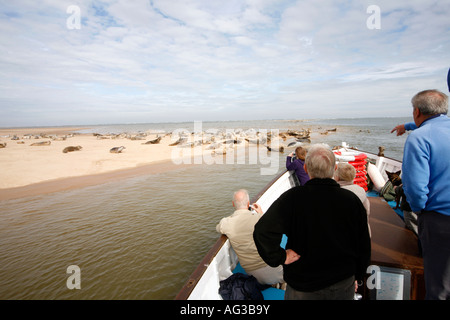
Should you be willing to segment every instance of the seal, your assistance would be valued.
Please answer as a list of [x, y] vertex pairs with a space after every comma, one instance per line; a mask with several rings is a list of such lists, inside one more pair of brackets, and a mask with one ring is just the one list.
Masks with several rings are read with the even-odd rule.
[[382, 146], [377, 147], [379, 148], [378, 156], [380, 157], [384, 157], [384, 154], [385, 148], [386, 147]]
[[292, 143], [291, 141], [288, 145], [288, 147], [293, 147], [295, 148], [303, 145], [303, 144], [302, 142], [294, 141]]
[[284, 146], [280, 146], [277, 148], [273, 148], [269, 146], [266, 145], [267, 150], [269, 151], [273, 151], [283, 153], [284, 151]]
[[29, 146], [43, 146], [50, 145], [51, 143], [51, 141], [44, 141], [40, 142], [33, 143]]
[[110, 153], [120, 153], [126, 148], [123, 146], [119, 146], [121, 147], [114, 147], [110, 149]]
[[83, 148], [80, 146], [69, 146], [65, 148], [64, 148], [62, 152], [64, 153], [68, 153], [69, 152], [81, 150]]
[[7, 144], [6, 142], [4, 143], [0, 143], [0, 148], [5, 148]]
[[178, 145], [187, 141], [187, 138], [185, 137], [180, 137], [178, 140], [170, 144], [169, 145], [169, 146], [173, 146]]
[[147, 141], [147, 142], [141, 144], [157, 144], [161, 141], [162, 137], [160, 136], [156, 138], [157, 139]]

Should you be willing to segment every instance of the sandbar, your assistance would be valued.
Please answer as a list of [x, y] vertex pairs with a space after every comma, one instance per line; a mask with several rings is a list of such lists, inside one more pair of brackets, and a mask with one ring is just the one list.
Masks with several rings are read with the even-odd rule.
[[[6, 144], [5, 148], [0, 148], [0, 200], [12, 199], [88, 186], [139, 175], [163, 172], [183, 167], [171, 161], [172, 149], [170, 145], [170, 136], [163, 136], [159, 144], [145, 144], [145, 142], [155, 139], [157, 134], [150, 134], [140, 139], [133, 140], [128, 137], [97, 136], [91, 133], [87, 134], [79, 134], [75, 132], [86, 128], [72, 127], [58, 127], [54, 128], [26, 128], [0, 129], [0, 144]], [[70, 146], [82, 146], [81, 150], [64, 153], [64, 149]], [[120, 153], [111, 153], [110, 148], [125, 146], [124, 150]], [[42, 145], [31, 145], [37, 143]]]

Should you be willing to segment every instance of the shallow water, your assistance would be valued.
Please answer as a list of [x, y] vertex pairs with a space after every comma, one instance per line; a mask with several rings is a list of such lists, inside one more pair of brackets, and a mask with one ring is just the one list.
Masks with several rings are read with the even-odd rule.
[[[2, 222], [0, 226], [0, 258], [2, 262], [0, 273], [0, 298], [8, 299], [172, 299], [205, 253], [216, 240], [215, 226], [222, 216], [230, 214], [232, 190], [245, 186], [253, 194], [273, 177], [259, 175], [259, 169], [244, 165], [212, 166], [198, 166], [162, 174], [142, 177], [66, 192], [2, 202]], [[68, 265], [78, 265], [81, 270], [81, 290], [69, 290], [65, 283], [69, 276], [66, 272]]]
[[[243, 164], [231, 163], [220, 165], [196, 165], [180, 168], [170, 172], [150, 175], [75, 190], [13, 200], [1, 201], [0, 244], [0, 299], [173, 299], [204, 255], [219, 237], [214, 228], [221, 218], [232, 213], [231, 197], [234, 190], [247, 188], [253, 197], [276, 175], [261, 175], [260, 164]], [[333, 146], [345, 141], [362, 149], [376, 153], [379, 145], [386, 145], [386, 156], [401, 158], [405, 137], [397, 137], [389, 130], [406, 119], [387, 119], [369, 120], [341, 119], [303, 123], [275, 121], [272, 128], [317, 127], [329, 128], [338, 127], [337, 132], [316, 138]], [[66, 272], [69, 265], [79, 265], [81, 289], [68, 289], [66, 282], [71, 275]], [[284, 169], [285, 154], [279, 154], [277, 172]], [[262, 122], [255, 122], [239, 128], [257, 128]], [[210, 128], [223, 123], [209, 123]], [[225, 127], [233, 127], [232, 123], [226, 123]]]

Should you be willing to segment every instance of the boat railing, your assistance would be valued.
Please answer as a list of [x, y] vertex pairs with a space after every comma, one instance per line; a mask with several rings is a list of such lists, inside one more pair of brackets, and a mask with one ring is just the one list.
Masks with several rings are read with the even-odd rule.
[[391, 172], [395, 172], [402, 169], [399, 166], [399, 162], [395, 160], [389, 158], [383, 157], [377, 157], [376, 164], [375, 164], [386, 182], [388, 178], [386, 172], [386, 171]]
[[273, 201], [286, 191], [297, 185], [299, 185], [298, 180], [293, 171], [288, 171], [286, 170], [281, 173], [261, 192], [253, 199], [252, 203], [258, 203], [261, 207], [263, 212], [266, 212], [269, 208]]

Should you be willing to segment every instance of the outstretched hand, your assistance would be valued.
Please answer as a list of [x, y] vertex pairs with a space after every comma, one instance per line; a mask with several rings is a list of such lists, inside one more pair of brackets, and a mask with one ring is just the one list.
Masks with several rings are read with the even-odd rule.
[[401, 136], [402, 135], [406, 132], [405, 125], [403, 124], [399, 125], [396, 126], [396, 127], [392, 129], [391, 133], [395, 132], [395, 131], [397, 132], [397, 136]]

